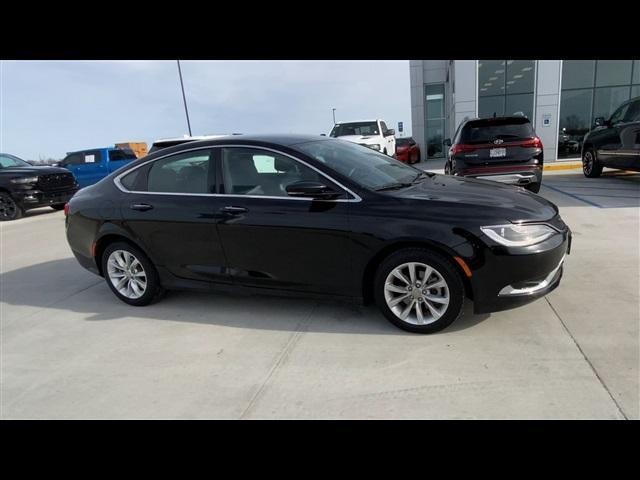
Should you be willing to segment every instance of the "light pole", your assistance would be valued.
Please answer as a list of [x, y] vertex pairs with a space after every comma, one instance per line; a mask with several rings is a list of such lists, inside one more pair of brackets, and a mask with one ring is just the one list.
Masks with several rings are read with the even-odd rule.
[[336, 124], [335, 115], [336, 108], [332, 108], [333, 117], [333, 121], [334, 125]]
[[181, 70], [180, 63], [177, 59], [177, 63], [179, 75], [182, 94], [186, 117], [188, 128], [190, 138], [192, 135], [190, 124], [189, 116], [187, 106], [185, 93], [183, 84], [183, 80]]

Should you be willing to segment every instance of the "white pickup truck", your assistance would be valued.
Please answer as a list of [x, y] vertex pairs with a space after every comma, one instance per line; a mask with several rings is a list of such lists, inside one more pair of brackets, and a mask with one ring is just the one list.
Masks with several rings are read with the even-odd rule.
[[395, 148], [396, 144], [395, 135], [395, 130], [388, 129], [384, 121], [377, 119], [375, 120], [370, 120], [336, 123], [330, 134], [331, 137], [338, 138], [363, 145], [391, 156], [395, 155]]

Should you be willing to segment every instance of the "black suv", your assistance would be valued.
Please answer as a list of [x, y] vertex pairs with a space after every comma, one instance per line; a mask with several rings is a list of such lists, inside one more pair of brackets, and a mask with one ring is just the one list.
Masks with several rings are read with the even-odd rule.
[[25, 210], [39, 207], [50, 206], [57, 210], [63, 209], [65, 204], [78, 190], [78, 185], [72, 173], [65, 169], [56, 167], [34, 166], [19, 158], [5, 153], [0, 153], [0, 221], [14, 220], [21, 217]]
[[452, 139], [445, 139], [444, 144], [450, 147], [445, 165], [445, 174], [472, 177], [522, 186], [535, 193], [539, 191], [542, 180], [543, 162], [543, 146], [541, 140], [536, 135], [530, 121], [524, 116], [511, 116], [468, 120], [461, 123]]
[[607, 121], [602, 116], [595, 119], [596, 127], [585, 135], [582, 150], [583, 171], [585, 176], [592, 178], [599, 177], [604, 167], [636, 171], [640, 171], [640, 97], [635, 97], [621, 105], [611, 116]]

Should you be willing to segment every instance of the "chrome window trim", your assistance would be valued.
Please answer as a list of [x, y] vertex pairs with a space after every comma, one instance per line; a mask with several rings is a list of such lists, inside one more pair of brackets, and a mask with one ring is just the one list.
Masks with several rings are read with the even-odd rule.
[[[202, 146], [168, 154], [146, 161], [137, 166], [122, 173], [115, 177], [113, 181], [117, 188], [124, 193], [131, 194], [158, 195], [188, 196], [203, 197], [257, 198], [266, 199], [276, 199], [283, 200], [329, 202], [344, 203], [349, 202], [354, 203], [361, 202], [362, 198], [357, 194], [324, 172], [306, 162], [287, 153], [272, 148], [260, 146], [235, 144], [227, 145]], [[354, 198], [347, 199], [319, 199], [282, 196], [247, 195], [219, 193], [192, 193], [164, 192], [132, 191], [125, 188], [121, 182], [121, 178], [146, 165], [171, 156], [201, 150], [212, 150], [216, 148], [244, 148], [264, 150], [288, 157], [312, 169], [341, 188]]]

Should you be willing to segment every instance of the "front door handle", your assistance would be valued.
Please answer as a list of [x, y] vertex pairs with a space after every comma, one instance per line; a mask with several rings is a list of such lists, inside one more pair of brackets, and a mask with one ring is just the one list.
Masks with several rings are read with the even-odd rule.
[[248, 209], [243, 207], [229, 206], [225, 206], [220, 209], [221, 212], [224, 213], [236, 215], [248, 212]]
[[135, 203], [129, 206], [132, 210], [143, 211], [147, 211], [153, 209], [153, 206], [149, 204], [143, 203]]

